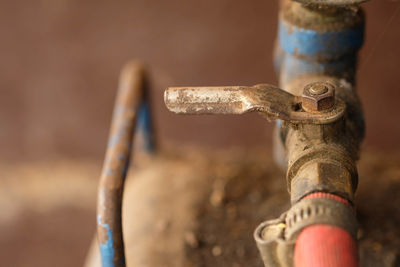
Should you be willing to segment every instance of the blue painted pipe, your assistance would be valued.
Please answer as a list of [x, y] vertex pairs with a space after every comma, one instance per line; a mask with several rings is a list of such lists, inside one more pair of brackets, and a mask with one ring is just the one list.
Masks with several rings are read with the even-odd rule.
[[[278, 38], [277, 47], [275, 50], [275, 66], [280, 76], [281, 86], [283, 87], [291, 81], [303, 75], [311, 74], [320, 75], [326, 75], [339, 78], [343, 78], [353, 83], [357, 61], [357, 52], [361, 48], [364, 41], [364, 19], [363, 15], [347, 17], [348, 25], [341, 22], [340, 27], [333, 27], [328, 20], [317, 20], [313, 21], [313, 16], [306, 16], [311, 11], [307, 10], [302, 14], [296, 14], [297, 18], [292, 18], [284, 12], [280, 17], [278, 31]], [[293, 5], [299, 5], [292, 3], [285, 8], [291, 9]]]
[[285, 52], [296, 56], [304, 58], [310, 61], [333, 61], [346, 55], [353, 54], [361, 48], [364, 40], [364, 35], [363, 26], [359, 25], [356, 27], [345, 28], [332, 31], [320, 31], [297, 26], [283, 19], [281, 19], [279, 23], [278, 35], [280, 45]]
[[122, 72], [113, 116], [111, 124], [111, 130], [99, 186], [97, 210], [97, 230], [102, 267], [125, 267], [125, 261], [124, 246], [122, 226], [122, 202], [124, 185], [129, 166], [132, 150], [133, 140], [137, 135], [138, 131], [142, 133], [143, 141], [145, 145], [146, 151], [153, 152], [154, 148], [151, 124], [150, 110], [146, 99], [144, 71], [140, 64], [133, 62], [126, 65]]
[[[364, 40], [364, 33], [365, 19], [362, 12], [348, 15], [347, 19], [339, 19], [338, 23], [335, 25], [331, 24], [332, 18], [324, 17], [322, 11], [309, 9], [296, 3], [290, 2], [282, 8], [279, 19], [278, 36], [274, 53], [274, 60], [275, 70], [279, 77], [281, 88], [285, 89], [287, 85], [298, 78], [305, 77], [329, 76], [339, 79], [344, 79], [348, 82], [354, 85], [357, 65], [357, 58], [358, 50], [362, 47]], [[278, 136], [275, 140], [280, 140], [280, 144], [276, 143], [275, 147], [282, 150], [285, 142], [287, 128], [282, 127], [282, 123], [277, 120]], [[360, 132], [363, 132], [363, 123], [362, 114], [351, 114], [351, 116], [360, 116]], [[287, 160], [278, 159], [277, 162], [287, 162]], [[277, 152], [278, 156], [285, 154]], [[348, 109], [348, 113], [353, 112]], [[344, 13], [340, 16], [346, 16]]]
[[137, 125], [137, 133], [142, 136], [141, 145], [141, 149], [151, 154], [154, 153], [155, 147], [153, 131], [153, 127], [151, 117], [150, 107], [147, 99], [145, 99], [142, 103], [140, 107], [138, 116]]

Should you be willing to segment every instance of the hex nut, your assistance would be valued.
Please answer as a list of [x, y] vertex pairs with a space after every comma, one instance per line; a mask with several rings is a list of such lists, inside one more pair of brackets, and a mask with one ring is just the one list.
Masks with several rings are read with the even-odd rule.
[[335, 102], [335, 88], [332, 84], [325, 82], [315, 82], [317, 83], [312, 83], [305, 86], [302, 96], [302, 108], [307, 112], [318, 112], [325, 111], [330, 109], [334, 106]]
[[334, 192], [348, 199], [353, 200], [356, 187], [351, 174], [346, 167], [342, 166], [339, 162], [332, 162], [320, 160], [318, 161], [308, 163], [303, 166], [292, 180], [290, 185], [291, 187], [291, 198], [292, 204], [311, 192], [323, 191], [321, 192]]

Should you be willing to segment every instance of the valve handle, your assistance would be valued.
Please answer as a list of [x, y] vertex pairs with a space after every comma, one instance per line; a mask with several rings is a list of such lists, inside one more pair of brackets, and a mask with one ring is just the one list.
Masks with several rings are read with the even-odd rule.
[[275, 86], [266, 84], [260, 84], [253, 86], [233, 86], [211, 87], [173, 87], [167, 88], [164, 94], [164, 100], [167, 107], [170, 111], [180, 114], [242, 114], [255, 111], [264, 115], [270, 120], [280, 119], [295, 124], [325, 124], [335, 121], [344, 115], [345, 107], [344, 102], [337, 100], [332, 109], [322, 112], [311, 113], [307, 112], [302, 109], [302, 103], [303, 97], [293, 95]]

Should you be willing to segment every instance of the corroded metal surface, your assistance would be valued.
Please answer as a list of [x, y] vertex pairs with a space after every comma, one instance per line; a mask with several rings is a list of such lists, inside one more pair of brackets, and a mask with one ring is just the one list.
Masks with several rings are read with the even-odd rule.
[[[297, 206], [307, 204], [306, 197], [316, 192], [328, 193], [341, 198], [352, 205], [358, 182], [358, 174], [356, 166], [360, 144], [364, 136], [364, 123], [361, 105], [354, 87], [357, 54], [364, 41], [364, 15], [362, 10], [356, 6], [346, 6], [365, 2], [361, 0], [294, 0], [303, 4], [286, 1], [281, 10], [279, 28], [279, 44], [281, 51], [277, 50], [275, 60], [282, 66], [279, 72], [281, 86], [290, 92], [303, 97], [302, 106], [305, 111], [312, 113], [318, 113], [333, 106], [337, 97], [346, 103], [346, 114], [343, 119], [329, 124], [321, 125], [304, 124], [294, 128], [282, 123], [278, 125], [279, 137], [275, 139], [282, 142], [277, 146], [285, 156], [282, 162], [286, 162], [288, 190], [291, 196], [292, 208], [287, 214], [291, 219], [278, 223], [284, 225], [280, 238], [266, 239], [268, 246], [260, 246], [260, 240], [255, 238], [266, 267], [272, 263], [278, 266], [292, 266], [293, 263], [286, 264], [292, 257], [293, 250], [291, 241], [282, 246], [282, 235], [293, 242], [295, 238], [290, 237], [292, 232], [299, 232], [308, 226], [303, 223], [311, 219], [313, 210], [310, 206], [293, 213]], [[352, 234], [354, 239], [356, 235], [357, 223], [353, 212], [342, 212], [339, 203], [330, 208], [328, 203], [320, 203], [315, 208], [315, 214], [319, 213], [318, 224], [334, 224]], [[298, 88], [304, 88], [302, 93]], [[338, 91], [332, 90], [333, 86]]]
[[[270, 85], [219, 87], [190, 87], [168, 88], [163, 97], [169, 110], [181, 114], [241, 114], [254, 111], [260, 112], [269, 119], [279, 119], [280, 137], [287, 161], [287, 183], [291, 198], [293, 208], [307, 204], [306, 196], [316, 192], [329, 193], [352, 204], [358, 181], [358, 175], [355, 163], [358, 158], [359, 145], [364, 134], [363, 118], [357, 95], [352, 84], [355, 72], [357, 53], [363, 42], [364, 14], [357, 6], [343, 7], [345, 5], [361, 3], [361, 0], [347, 0], [303, 1], [299, 0], [302, 4], [284, 1], [280, 18], [279, 41], [280, 49], [276, 49], [277, 55], [276, 60], [280, 75], [281, 86], [287, 90], [290, 82], [309, 77], [306, 84], [293, 90], [305, 89], [300, 97]], [[339, 206], [329, 206], [329, 200], [316, 204], [314, 214], [310, 206], [293, 213], [289, 221], [275, 223], [272, 237], [265, 240], [256, 233], [256, 239], [266, 266], [293, 266], [290, 255], [293, 251], [294, 238], [286, 236], [300, 231], [313, 223], [337, 225], [355, 236], [357, 226], [353, 212], [341, 213]], [[281, 246], [284, 237], [292, 243]], [[338, 98], [335, 97], [335, 88], [339, 89]], [[313, 217], [319, 220], [309, 220]]]
[[356, 239], [358, 228], [354, 210], [350, 204], [341, 198], [331, 194], [323, 193], [316, 193], [316, 198], [306, 199], [293, 205], [289, 211], [281, 215], [278, 219], [265, 221], [257, 227], [253, 235], [265, 266], [272, 267], [290, 267], [294, 266], [293, 258], [294, 250], [297, 238], [301, 231], [307, 227], [313, 225], [330, 225], [344, 229], [351, 234], [354, 239]]
[[305, 87], [302, 96], [302, 107], [308, 112], [319, 112], [330, 109], [334, 106], [335, 102], [335, 90], [333, 85], [326, 82], [317, 82], [309, 84]]
[[306, 6], [292, 1], [288, 1], [280, 10], [278, 37], [278, 47], [275, 51], [275, 61], [280, 63], [281, 69], [278, 71], [280, 76], [280, 86], [286, 89], [287, 84], [303, 75], [327, 75], [345, 79], [353, 83], [356, 67], [358, 51], [361, 47], [364, 41], [365, 16], [363, 10], [358, 7], [334, 7], [324, 8], [312, 6]]
[[97, 230], [102, 262], [103, 267], [121, 267], [125, 265], [123, 235], [122, 234], [122, 222], [121, 218], [123, 187], [129, 163], [138, 110], [142, 102], [143, 92], [142, 92], [144, 80], [143, 70], [140, 64], [132, 62], [126, 65], [121, 74], [120, 82], [112, 122], [108, 146], [99, 185], [97, 213]]
[[302, 98], [291, 94], [274, 86], [265, 84], [250, 86], [203, 87], [171, 87], [166, 90], [164, 96], [164, 100], [168, 109], [173, 112], [180, 114], [242, 114], [255, 111], [262, 113], [269, 119], [280, 119], [295, 124], [299, 123], [308, 124], [323, 124], [335, 121], [342, 117], [345, 111], [345, 104], [339, 100], [333, 108], [325, 112], [313, 113], [304, 112], [302, 108]]
[[336, 97], [341, 99], [346, 102], [346, 114], [343, 120], [339, 120], [334, 123], [323, 125], [323, 127], [316, 125], [301, 125], [295, 129], [282, 125], [280, 135], [281, 141], [285, 148], [286, 160], [288, 162], [287, 171], [287, 178], [288, 190], [291, 194], [292, 203], [295, 203], [303, 197], [311, 192], [320, 191], [328, 192], [336, 194], [352, 202], [354, 201], [354, 193], [357, 187], [358, 181], [358, 175], [356, 165], [359, 156], [360, 144], [362, 142], [364, 134], [364, 126], [361, 106], [356, 93], [355, 88], [345, 81], [327, 77], [308, 76], [296, 82], [286, 88], [294, 89], [302, 85], [306, 85], [313, 81], [329, 81], [330, 84], [335, 85], [336, 91]]

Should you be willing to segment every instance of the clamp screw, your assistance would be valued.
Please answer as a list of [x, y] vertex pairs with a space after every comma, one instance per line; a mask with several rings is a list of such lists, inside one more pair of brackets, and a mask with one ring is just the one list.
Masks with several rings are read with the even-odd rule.
[[333, 85], [325, 82], [315, 82], [317, 83], [312, 83], [305, 86], [302, 97], [302, 105], [303, 109], [307, 112], [318, 112], [325, 111], [332, 108], [335, 103], [335, 89]]

